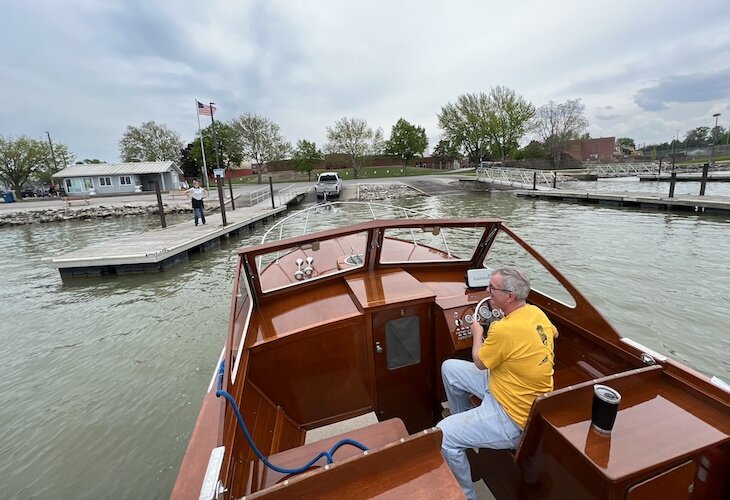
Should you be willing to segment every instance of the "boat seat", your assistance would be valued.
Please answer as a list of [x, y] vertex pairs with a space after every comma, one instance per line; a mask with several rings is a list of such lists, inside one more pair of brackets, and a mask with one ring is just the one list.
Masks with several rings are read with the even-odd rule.
[[[352, 439], [361, 443], [371, 449], [377, 448], [409, 436], [407, 429], [401, 419], [397, 418], [391, 419], [331, 437], [274, 454], [268, 457], [269, 462], [279, 467], [293, 469], [304, 465], [322, 451], [328, 451], [339, 441], [346, 438]], [[277, 472], [266, 467], [259, 459], [253, 470], [256, 471], [254, 484], [250, 485], [250, 493], [270, 487], [292, 475]], [[334, 462], [363, 453], [359, 448], [350, 445], [343, 445], [333, 454]], [[326, 463], [326, 458], [322, 457], [312, 468], [323, 467]]]

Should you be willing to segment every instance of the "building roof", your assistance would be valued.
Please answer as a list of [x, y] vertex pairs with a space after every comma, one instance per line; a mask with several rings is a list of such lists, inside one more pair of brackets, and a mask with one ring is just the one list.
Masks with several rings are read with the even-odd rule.
[[54, 174], [52, 176], [60, 178], [93, 176], [114, 175], [145, 174], [156, 174], [172, 171], [182, 173], [179, 167], [173, 161], [164, 161], [160, 162], [137, 162], [114, 164], [107, 164], [103, 163], [99, 164], [74, 164]]

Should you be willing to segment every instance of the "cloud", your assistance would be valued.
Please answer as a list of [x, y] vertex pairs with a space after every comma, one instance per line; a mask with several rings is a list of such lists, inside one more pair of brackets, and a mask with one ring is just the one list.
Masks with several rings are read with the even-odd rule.
[[654, 85], [639, 89], [634, 97], [634, 101], [640, 108], [650, 111], [659, 111], [665, 109], [669, 103], [709, 102], [730, 99], [730, 67], [718, 71], [683, 75], [674, 75], [662, 78]]

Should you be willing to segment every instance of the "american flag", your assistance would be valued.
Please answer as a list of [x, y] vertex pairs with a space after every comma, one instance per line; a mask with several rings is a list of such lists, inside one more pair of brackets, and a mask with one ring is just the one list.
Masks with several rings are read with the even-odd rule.
[[212, 105], [212, 103], [209, 105], [205, 105], [197, 101], [198, 115], [210, 116], [216, 111], [216, 107]]

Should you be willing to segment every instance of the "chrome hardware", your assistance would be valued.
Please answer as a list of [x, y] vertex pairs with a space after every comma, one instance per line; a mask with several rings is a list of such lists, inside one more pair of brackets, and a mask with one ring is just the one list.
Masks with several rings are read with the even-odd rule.
[[314, 259], [310, 256], [311, 257], [307, 257], [306, 261], [307, 265], [304, 270], [304, 274], [308, 277], [312, 275], [313, 271], [313, 269], [312, 264]]
[[301, 280], [304, 279], [304, 273], [301, 268], [301, 267], [304, 261], [300, 258], [299, 258], [295, 261], [297, 265], [297, 270], [294, 274], [294, 276], [297, 280]]
[[383, 349], [380, 343], [381, 342], [376, 342], [375, 352], [379, 354], [383, 352]]
[[655, 365], [656, 363], [655, 359], [649, 354], [647, 353], [642, 352], [640, 357], [641, 357], [642, 362], [647, 365]]

